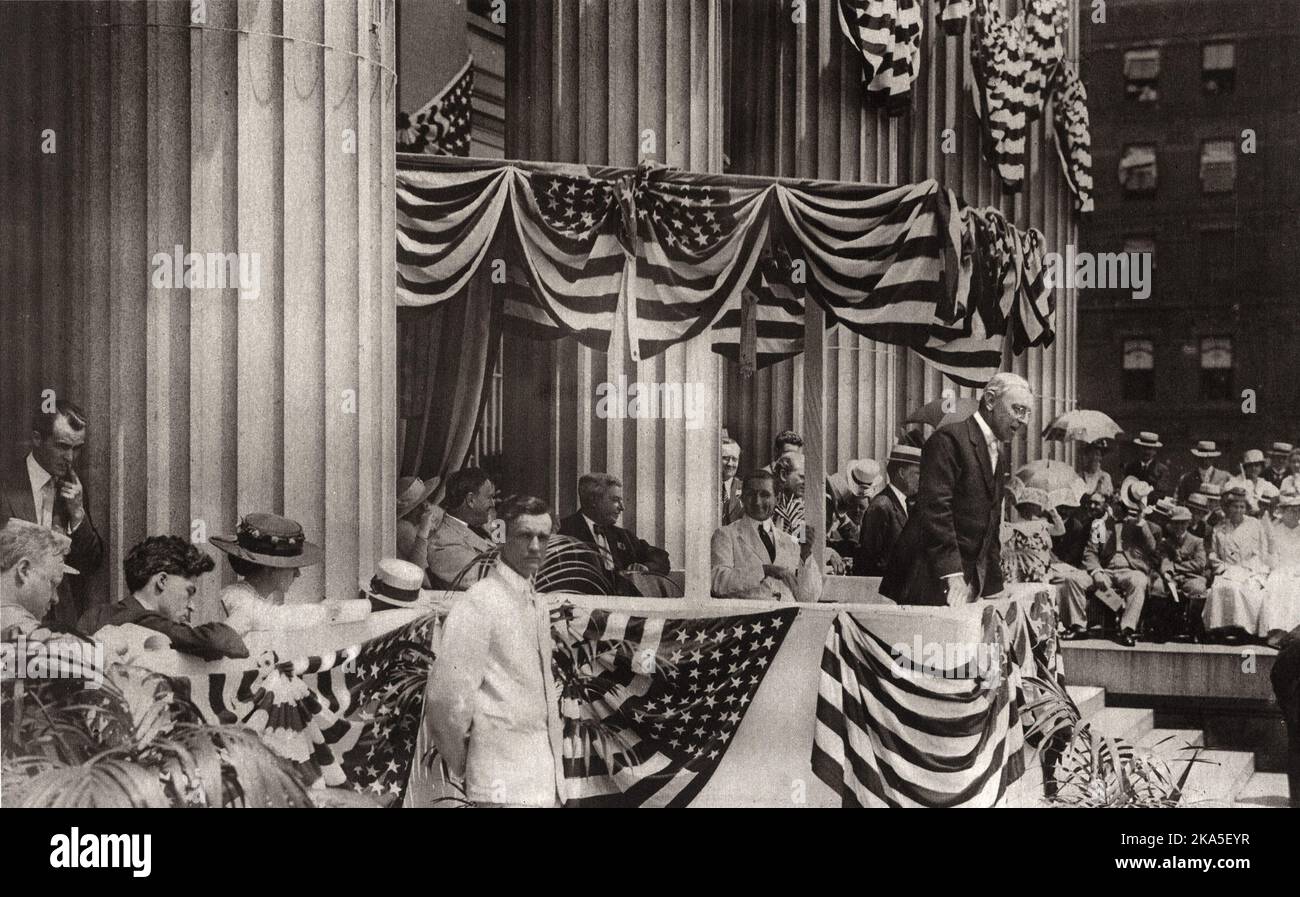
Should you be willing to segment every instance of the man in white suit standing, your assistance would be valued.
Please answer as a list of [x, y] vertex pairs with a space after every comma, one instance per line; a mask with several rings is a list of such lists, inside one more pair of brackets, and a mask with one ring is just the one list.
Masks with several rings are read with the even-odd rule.
[[817, 602], [822, 592], [822, 575], [811, 555], [814, 533], [807, 526], [804, 543], [800, 543], [772, 523], [776, 500], [775, 482], [771, 473], [756, 471], [745, 476], [741, 496], [744, 516], [714, 531], [711, 541], [711, 592], [714, 597], [809, 602]]

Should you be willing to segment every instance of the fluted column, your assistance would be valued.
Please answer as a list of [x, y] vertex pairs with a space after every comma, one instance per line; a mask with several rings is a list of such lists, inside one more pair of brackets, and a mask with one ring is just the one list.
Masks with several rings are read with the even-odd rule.
[[[51, 226], [49, 252], [60, 251], [65, 268], [21, 258], [22, 275], [48, 290], [40, 303], [22, 308], [19, 320], [58, 348], [24, 362], [16, 400], [6, 397], [6, 422], [47, 385], [82, 403], [92, 422], [83, 475], [92, 499], [91, 512], [110, 544], [100, 585], [120, 596], [123, 552], [146, 534], [169, 532], [203, 537], [232, 530], [240, 515], [261, 509], [296, 517], [327, 552], [324, 566], [306, 570], [290, 597], [350, 597], [379, 554], [393, 552], [395, 467], [394, 140], [393, 10], [391, 0], [300, 0], [288, 2], [20, 4], [5, 11], [25, 39], [30, 61], [49, 70], [45, 99], [27, 111], [29, 127], [48, 119], [60, 127], [58, 154], [41, 155], [36, 141], [23, 140], [6, 169], [6, 183], [36, 177], [42, 193], [28, 211]], [[157, 260], [178, 248], [208, 261], [233, 254], [257, 282], [252, 290], [221, 282], [167, 283]], [[203, 578], [204, 614], [228, 572], [223, 563], [220, 574]]]
[[[722, 171], [722, 116], [719, 0], [545, 0], [510, 6], [507, 27], [507, 158], [633, 166], [644, 158], [695, 171]], [[675, 566], [687, 569], [690, 594], [707, 594], [708, 537], [717, 520], [718, 362], [704, 339], [696, 339], [642, 363], [629, 360], [625, 332], [619, 332], [608, 354], [594, 352], [566, 340], [553, 348], [550, 494], [564, 513], [576, 508], [576, 476], [591, 469], [621, 475], [629, 505], [623, 524], [668, 550]], [[595, 416], [597, 385], [617, 381], [621, 374], [630, 382], [682, 383], [707, 389], [711, 403], [689, 428], [684, 420], [602, 419]], [[527, 384], [511, 385], [507, 364], [507, 390], [519, 397]]]

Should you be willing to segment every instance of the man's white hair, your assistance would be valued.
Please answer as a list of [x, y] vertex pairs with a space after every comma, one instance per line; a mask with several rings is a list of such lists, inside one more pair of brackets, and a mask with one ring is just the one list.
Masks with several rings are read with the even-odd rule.
[[589, 473], [581, 476], [578, 483], [579, 502], [581, 507], [590, 507], [605, 494], [608, 489], [613, 486], [622, 488], [623, 484], [620, 478], [614, 475], [606, 473]]
[[1026, 379], [1017, 374], [1009, 372], [999, 372], [988, 381], [982, 396], [982, 406], [987, 407], [994, 400], [1009, 390], [1016, 388], [1022, 388], [1029, 392], [1033, 395], [1031, 386]]
[[61, 562], [71, 547], [71, 539], [67, 536], [31, 522], [11, 518], [0, 530], [0, 572], [7, 571], [25, 558], [34, 564], [57, 560]]

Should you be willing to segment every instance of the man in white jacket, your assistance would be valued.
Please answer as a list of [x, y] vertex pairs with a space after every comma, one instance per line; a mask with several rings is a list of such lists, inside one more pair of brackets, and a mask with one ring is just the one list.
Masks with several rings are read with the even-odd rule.
[[561, 732], [556, 686], [551, 671], [551, 637], [546, 598], [535, 591], [531, 580], [544, 557], [553, 522], [548, 505], [538, 498], [512, 497], [500, 510], [506, 529], [499, 559], [490, 572], [457, 598], [447, 616], [427, 690], [427, 714], [434, 741], [454, 780], [463, 779], [467, 799], [481, 806], [556, 806], [562, 801]]
[[802, 544], [772, 522], [777, 498], [773, 474], [757, 470], [744, 478], [741, 500], [745, 512], [743, 517], [714, 531], [711, 541], [711, 592], [714, 597], [816, 602], [822, 592], [822, 575], [810, 554], [815, 534], [807, 527]]

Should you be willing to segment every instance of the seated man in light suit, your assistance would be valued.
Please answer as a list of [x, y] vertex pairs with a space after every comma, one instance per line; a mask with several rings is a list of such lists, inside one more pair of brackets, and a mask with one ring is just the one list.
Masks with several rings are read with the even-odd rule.
[[478, 558], [494, 546], [484, 529], [494, 517], [496, 504], [496, 487], [486, 473], [476, 468], [465, 468], [454, 473], [448, 478], [443, 507], [446, 513], [428, 538], [427, 561], [430, 583], [434, 589], [466, 589], [479, 579]]
[[814, 534], [805, 527], [805, 541], [801, 544], [775, 524], [772, 519], [776, 501], [774, 480], [770, 473], [756, 471], [744, 477], [741, 499], [745, 513], [743, 517], [714, 531], [711, 541], [711, 592], [714, 597], [816, 602], [822, 592], [822, 575], [811, 555]]

